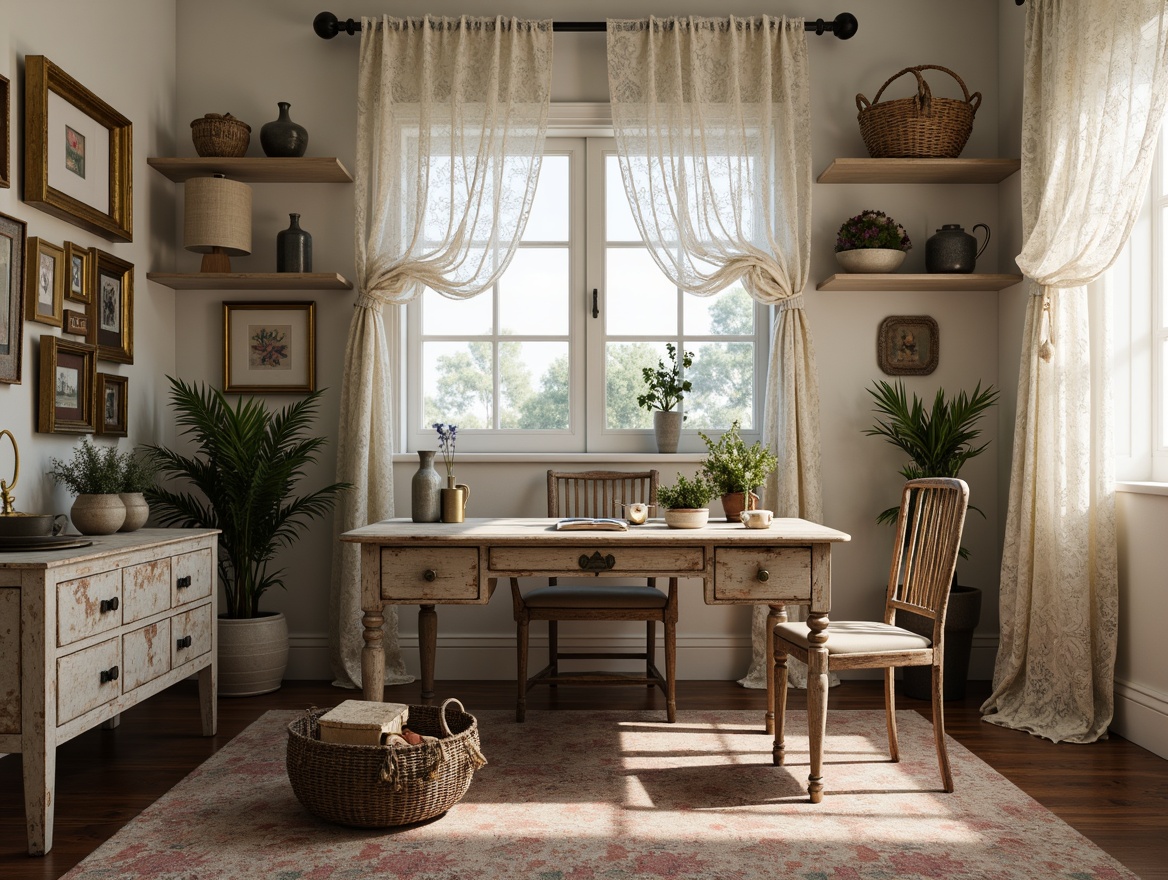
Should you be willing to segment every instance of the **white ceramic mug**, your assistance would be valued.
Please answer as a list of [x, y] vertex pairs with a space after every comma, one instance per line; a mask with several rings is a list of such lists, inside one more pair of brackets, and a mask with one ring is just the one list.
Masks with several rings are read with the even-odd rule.
[[740, 519], [747, 528], [754, 528], [761, 529], [770, 527], [773, 515], [772, 511], [763, 509], [753, 509], [751, 510], [743, 510], [740, 515]]

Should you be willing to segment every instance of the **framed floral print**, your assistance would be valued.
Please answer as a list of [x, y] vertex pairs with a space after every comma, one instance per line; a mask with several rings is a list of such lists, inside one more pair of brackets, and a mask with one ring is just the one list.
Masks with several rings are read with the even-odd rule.
[[96, 403], [98, 408], [96, 423], [96, 433], [108, 436], [128, 436], [128, 377], [104, 373], [97, 373]]
[[228, 393], [308, 393], [315, 390], [315, 302], [224, 302], [224, 391]]
[[38, 431], [45, 433], [93, 433], [96, 428], [95, 408], [96, 352], [92, 346], [44, 333], [41, 337], [38, 421]]
[[86, 341], [95, 347], [99, 361], [133, 364], [133, 264], [99, 249], [95, 249], [94, 270], [95, 281], [92, 298], [88, 308], [88, 327]]
[[0, 383], [21, 384], [22, 349], [24, 328], [23, 298], [26, 226], [24, 221], [0, 213]]
[[25, 79], [24, 201], [79, 227], [112, 240], [132, 241], [132, 122], [42, 55], [25, 55]]
[[91, 302], [94, 283], [93, 268], [96, 250], [66, 241], [64, 248], [67, 273], [65, 291], [66, 298], [72, 301], [87, 304]]
[[878, 331], [877, 346], [878, 365], [883, 372], [889, 375], [928, 375], [936, 369], [939, 358], [939, 332], [937, 322], [930, 316], [890, 316], [883, 320]]
[[28, 237], [25, 293], [26, 319], [58, 327], [62, 326], [63, 296], [66, 271], [63, 248], [38, 237]]

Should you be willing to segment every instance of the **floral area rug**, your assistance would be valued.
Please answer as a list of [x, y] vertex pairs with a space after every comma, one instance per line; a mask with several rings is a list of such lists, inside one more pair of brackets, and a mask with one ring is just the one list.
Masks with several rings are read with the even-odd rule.
[[526, 723], [517, 725], [511, 712], [473, 710], [478, 720], [486, 766], [477, 771], [465, 798], [446, 813], [425, 823], [388, 830], [349, 829], [319, 821], [294, 796], [285, 771], [286, 726], [298, 713], [270, 710], [66, 875], [67, 880], [122, 878], [341, 880], [400, 877], [415, 880], [624, 880], [628, 878], [858, 880], [901, 878], [1069, 878], [1132, 878], [1133, 874], [950, 738], [956, 792], [941, 793], [930, 724], [916, 712], [898, 712], [902, 761], [888, 762], [882, 711], [836, 711], [829, 713], [824, 801], [812, 806], [805, 795], [808, 761], [805, 718], [790, 712], [787, 766], [771, 765], [771, 738], [761, 732], [761, 712], [679, 712], [672, 726], [650, 712], [528, 711]]

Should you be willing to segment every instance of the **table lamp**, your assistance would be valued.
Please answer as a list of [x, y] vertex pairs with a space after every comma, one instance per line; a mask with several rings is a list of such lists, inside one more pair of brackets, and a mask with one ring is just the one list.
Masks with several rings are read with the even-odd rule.
[[200, 272], [231, 272], [230, 257], [251, 254], [251, 188], [243, 183], [227, 179], [223, 174], [189, 179], [185, 185], [184, 225], [184, 249], [203, 254]]

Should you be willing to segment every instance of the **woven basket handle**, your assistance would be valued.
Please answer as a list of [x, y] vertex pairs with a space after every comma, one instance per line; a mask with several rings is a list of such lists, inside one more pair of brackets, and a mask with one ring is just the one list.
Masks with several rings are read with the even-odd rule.
[[447, 724], [446, 715], [447, 706], [452, 703], [457, 704], [459, 712], [465, 712], [463, 704], [456, 698], [448, 698], [442, 704], [440, 710], [439, 719], [442, 732], [444, 737], [450, 737], [454, 735]]
[[954, 71], [939, 65], [921, 65], [903, 69], [885, 81], [876, 94], [874, 98], [870, 103], [861, 93], [856, 96], [857, 108], [862, 111], [878, 102], [884, 90], [896, 79], [906, 73], [912, 72], [917, 80], [918, 88], [916, 99], [917, 106], [927, 114], [931, 112], [932, 93], [927, 83], [921, 75], [920, 71], [932, 69], [941, 71], [948, 74], [955, 79], [961, 88], [965, 102], [970, 104], [975, 115], [980, 105], [982, 97], [979, 91], [971, 96], [963, 80]]

